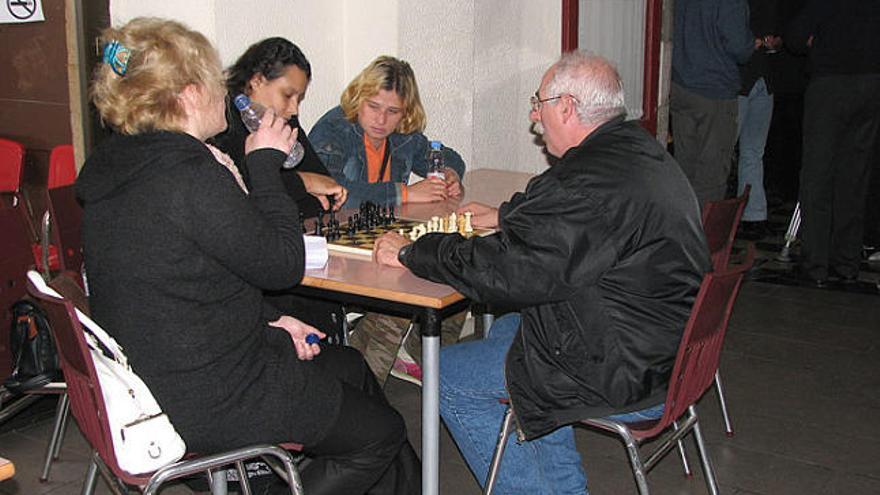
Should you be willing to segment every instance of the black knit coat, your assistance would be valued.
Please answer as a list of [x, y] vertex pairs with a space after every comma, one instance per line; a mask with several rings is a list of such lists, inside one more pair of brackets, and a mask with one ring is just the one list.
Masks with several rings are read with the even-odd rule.
[[285, 155], [277, 150], [259, 150], [247, 156], [251, 192], [245, 196], [227, 169], [217, 163], [205, 145], [187, 134], [158, 132], [131, 136], [113, 136], [102, 143], [86, 163], [77, 182], [77, 192], [84, 205], [82, 233], [94, 319], [121, 343], [136, 373], [141, 376], [192, 451], [209, 452], [253, 443], [291, 441], [309, 444], [320, 439], [337, 416], [341, 393], [340, 384], [317, 380], [313, 363], [298, 360], [288, 333], [267, 324], [280, 314], [263, 301], [262, 289], [284, 289], [300, 282], [304, 267], [304, 250], [296, 206], [283, 188], [278, 172]]

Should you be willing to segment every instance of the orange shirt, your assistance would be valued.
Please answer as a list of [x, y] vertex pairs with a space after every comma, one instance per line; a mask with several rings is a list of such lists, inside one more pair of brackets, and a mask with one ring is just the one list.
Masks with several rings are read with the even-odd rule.
[[[382, 167], [382, 162], [387, 144], [387, 139], [385, 139], [379, 148], [375, 148], [365, 132], [363, 137], [365, 149], [368, 171], [368, 181], [371, 183], [390, 181], [391, 175], [391, 168], [389, 163], [385, 170], [384, 177], [379, 178], [380, 171]], [[390, 154], [388, 158], [390, 162]]]
[[[385, 170], [384, 176], [380, 180], [379, 176], [382, 166], [382, 160], [385, 155], [385, 150], [389, 140], [385, 139], [379, 148], [375, 148], [365, 133], [363, 137], [367, 164], [368, 179], [368, 183], [387, 182], [391, 181], [391, 166], [390, 162], [391, 158], [389, 152], [388, 160], [389, 162]], [[399, 184], [402, 202], [407, 202], [408, 195], [407, 187], [403, 184]]]

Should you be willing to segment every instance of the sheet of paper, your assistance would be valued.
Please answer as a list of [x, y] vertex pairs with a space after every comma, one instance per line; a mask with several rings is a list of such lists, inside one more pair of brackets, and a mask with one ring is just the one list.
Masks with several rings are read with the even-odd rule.
[[329, 256], [326, 239], [322, 236], [308, 235], [304, 235], [304, 240], [306, 255], [306, 269], [318, 269], [322, 268], [327, 264]]

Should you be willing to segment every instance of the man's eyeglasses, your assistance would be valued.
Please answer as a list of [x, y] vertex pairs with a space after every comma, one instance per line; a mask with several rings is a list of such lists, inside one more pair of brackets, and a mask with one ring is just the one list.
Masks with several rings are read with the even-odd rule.
[[537, 92], [529, 98], [530, 105], [532, 111], [537, 112], [541, 110], [543, 103], [560, 99], [565, 96], [570, 96], [573, 100], [578, 101], [573, 95], [567, 94], [562, 94], [550, 97], [544, 99], [540, 99]]

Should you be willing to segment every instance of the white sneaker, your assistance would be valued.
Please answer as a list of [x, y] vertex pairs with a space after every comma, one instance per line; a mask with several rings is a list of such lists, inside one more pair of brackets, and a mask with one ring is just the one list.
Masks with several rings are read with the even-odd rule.
[[407, 381], [421, 387], [422, 385], [422, 369], [408, 353], [402, 345], [401, 346], [391, 370], [390, 374], [396, 378]]

